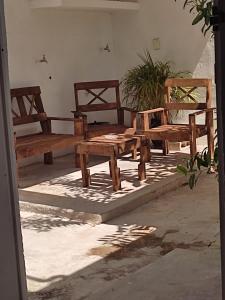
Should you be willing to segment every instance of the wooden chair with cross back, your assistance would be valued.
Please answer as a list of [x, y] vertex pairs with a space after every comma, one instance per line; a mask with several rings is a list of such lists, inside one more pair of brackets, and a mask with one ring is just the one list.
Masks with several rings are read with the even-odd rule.
[[[87, 139], [102, 135], [111, 134], [135, 134], [137, 125], [136, 124], [136, 120], [137, 112], [130, 109], [121, 105], [119, 82], [118, 80], [108, 80], [106, 81], [82, 82], [74, 83], [74, 88], [76, 109], [73, 111], [74, 117], [81, 120], [81, 122], [77, 122], [75, 130], [76, 134], [82, 136]], [[102, 111], [116, 111], [117, 117], [117, 122], [113, 124], [108, 123], [107, 117], [100, 122], [90, 123], [88, 119], [88, 113], [93, 112], [99, 112]], [[85, 92], [94, 97], [86, 103], [81, 103], [81, 92]], [[130, 126], [125, 126], [125, 111], [128, 111], [130, 114]], [[109, 100], [105, 92], [111, 92], [113, 95], [113, 101]], [[79, 157], [77, 157], [77, 164], [79, 167]]]
[[[209, 154], [213, 158], [214, 148], [214, 139], [213, 114], [215, 109], [212, 106], [212, 81], [209, 79], [168, 79], [165, 84], [165, 108], [158, 108], [147, 111], [140, 112], [141, 120], [141, 132], [147, 136], [152, 140], [163, 140], [163, 152], [166, 156], [169, 152], [168, 147], [168, 142], [177, 142], [190, 141], [190, 153], [193, 158], [197, 152], [197, 146], [196, 142], [197, 138], [207, 135]], [[173, 124], [170, 120], [170, 111], [190, 111], [188, 124]], [[199, 88], [203, 88], [205, 91], [205, 102], [195, 103], [192, 94], [192, 92]], [[189, 98], [190, 102], [186, 103], [176, 102], [172, 97], [173, 93], [172, 92], [174, 88], [179, 89], [183, 94], [182, 98]], [[154, 128], [150, 128], [150, 119], [155, 114], [160, 114], [161, 118], [161, 125]], [[198, 124], [196, 117], [202, 114], [205, 114], [205, 120], [204, 124]]]
[[37, 133], [15, 136], [15, 148], [17, 161], [26, 158], [43, 154], [45, 164], [53, 164], [53, 151], [58, 150], [62, 150], [70, 147], [74, 148], [76, 144], [82, 140], [82, 137], [71, 134], [59, 134], [53, 133], [51, 123], [53, 121], [62, 121], [71, 122], [74, 128], [76, 127], [75, 123], [80, 120], [69, 118], [48, 117], [44, 109], [41, 97], [41, 90], [39, 86], [16, 88], [11, 90], [12, 112], [14, 126], [25, 125], [31, 126], [34, 123], [40, 123], [40, 127], [41, 131]]

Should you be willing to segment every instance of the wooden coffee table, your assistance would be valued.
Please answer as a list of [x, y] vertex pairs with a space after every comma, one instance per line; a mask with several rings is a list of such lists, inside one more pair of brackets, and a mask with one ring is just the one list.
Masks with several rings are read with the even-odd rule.
[[145, 163], [150, 160], [150, 149], [148, 140], [145, 136], [141, 135], [122, 135], [113, 134], [111, 135], [104, 135], [93, 138], [80, 143], [78, 147], [78, 152], [80, 156], [80, 160], [81, 166], [83, 187], [88, 187], [91, 183], [90, 171], [87, 167], [87, 158], [89, 155], [93, 155], [109, 157], [109, 165], [110, 173], [113, 183], [113, 188], [115, 192], [121, 189], [121, 185], [120, 170], [117, 165], [117, 158], [124, 154], [131, 152], [134, 159], [136, 159], [137, 152], [138, 148], [140, 152], [140, 162], [138, 166], [138, 176], [140, 181], [145, 180], [146, 178], [146, 170]]

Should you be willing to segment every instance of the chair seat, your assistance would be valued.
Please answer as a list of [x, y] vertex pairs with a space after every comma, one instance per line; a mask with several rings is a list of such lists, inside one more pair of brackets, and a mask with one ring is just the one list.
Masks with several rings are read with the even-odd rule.
[[109, 124], [91, 125], [89, 123], [88, 128], [88, 137], [90, 138], [106, 134], [135, 134], [135, 130], [134, 128], [130, 128], [122, 125], [114, 124]]
[[58, 150], [74, 146], [82, 139], [80, 138], [72, 135], [66, 134], [45, 134], [39, 133], [41, 134], [35, 134], [26, 136], [18, 137], [16, 139], [16, 147], [17, 159], [20, 159], [45, 153], [52, 152], [50, 151]]
[[[179, 142], [186, 141], [190, 140], [190, 126], [185, 124], [169, 124], [167, 125], [163, 125], [144, 131], [141, 132], [146, 135], [151, 139], [154, 140], [168, 140], [172, 142]], [[207, 127], [204, 125], [196, 125], [196, 136], [197, 138], [203, 136], [208, 133], [207, 132]]]

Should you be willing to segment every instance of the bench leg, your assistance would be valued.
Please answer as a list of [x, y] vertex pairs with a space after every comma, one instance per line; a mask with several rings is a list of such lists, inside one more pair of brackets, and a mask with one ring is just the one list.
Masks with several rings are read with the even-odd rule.
[[113, 184], [113, 190], [115, 191], [119, 191], [117, 190], [121, 189], [121, 183], [120, 174], [120, 170], [117, 166], [117, 160], [115, 156], [112, 156], [110, 159], [109, 166], [110, 164], [110, 173], [112, 178]]
[[80, 161], [82, 176], [83, 187], [89, 187], [91, 183], [90, 171], [91, 170], [87, 169], [87, 159], [86, 154], [81, 154], [80, 157]]
[[145, 148], [146, 153], [147, 154], [145, 154], [147, 159], [146, 162], [150, 162], [152, 157], [151, 150], [151, 144], [149, 139], [148, 138], [145, 142], [145, 146], [146, 150]]
[[74, 147], [75, 153], [75, 168], [81, 168], [80, 156], [77, 151], [77, 146]]
[[45, 153], [44, 156], [44, 164], [50, 165], [53, 164], [53, 153], [51, 152], [47, 152], [49, 153]]

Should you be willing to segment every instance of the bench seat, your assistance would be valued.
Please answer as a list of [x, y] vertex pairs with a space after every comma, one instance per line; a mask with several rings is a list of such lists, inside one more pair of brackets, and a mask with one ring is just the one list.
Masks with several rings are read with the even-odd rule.
[[21, 159], [29, 157], [51, 152], [55, 150], [61, 150], [66, 148], [75, 146], [81, 139], [78, 137], [72, 135], [66, 134], [49, 134], [39, 133], [41, 134], [36, 134], [18, 137], [16, 139], [16, 149], [17, 159]]

